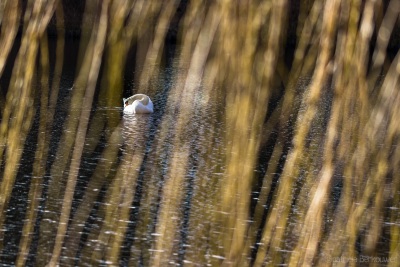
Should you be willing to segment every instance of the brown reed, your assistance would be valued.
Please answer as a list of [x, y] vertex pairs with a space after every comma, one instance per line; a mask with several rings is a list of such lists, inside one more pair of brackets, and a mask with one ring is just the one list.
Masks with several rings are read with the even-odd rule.
[[[7, 213], [12, 209], [14, 192], [27, 138], [33, 131], [34, 114], [38, 112], [38, 132], [32, 169], [26, 206], [26, 212], [15, 265], [25, 266], [29, 257], [34, 257], [36, 266], [79, 265], [96, 265], [165, 266], [171, 264], [190, 266], [271, 266], [283, 264], [291, 266], [358, 266], [361, 259], [374, 266], [373, 259], [389, 260], [381, 265], [397, 266], [400, 260], [400, 207], [399, 148], [400, 132], [399, 55], [391, 55], [400, 9], [398, 0], [271, 1], [267, 0], [229, 1], [200, 1], [86, 0], [82, 20], [77, 69], [64, 127], [53, 162], [48, 163], [51, 148], [52, 132], [63, 72], [66, 26], [64, 13], [68, 1], [7, 1], [0, 3], [0, 77], [6, 76], [7, 65], [13, 68], [5, 98], [1, 97], [0, 154], [0, 252], [0, 262], [6, 258]], [[133, 70], [134, 92], [147, 93], [154, 99], [166, 99], [164, 112], [152, 117], [121, 118], [119, 107], [124, 94], [126, 66]], [[165, 94], [156, 85], [163, 77], [166, 38], [172, 29], [178, 32], [171, 89]], [[85, 188], [76, 188], [85, 158], [90, 158], [104, 145]], [[57, 36], [48, 37], [45, 31], [52, 17], [56, 20]], [[51, 60], [50, 38], [56, 38], [55, 61]], [[296, 38], [295, 47], [289, 48], [289, 38]], [[131, 54], [135, 54], [136, 62], [126, 61]], [[14, 60], [11, 54], [12, 48], [19, 52]], [[266, 149], [270, 157], [262, 157]], [[31, 248], [35, 240], [39, 248]]]

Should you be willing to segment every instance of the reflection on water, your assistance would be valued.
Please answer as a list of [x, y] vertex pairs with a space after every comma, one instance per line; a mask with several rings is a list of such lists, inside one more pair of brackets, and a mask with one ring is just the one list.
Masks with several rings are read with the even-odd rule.
[[[207, 97], [207, 90], [203, 88], [196, 93], [190, 120], [181, 128], [177, 128], [177, 117], [186, 103], [168, 101], [166, 92], [170, 92], [169, 97], [177, 100], [179, 92], [171, 89], [170, 77], [179, 74], [171, 68], [166, 68], [163, 79], [159, 81], [154, 99], [154, 114], [122, 115], [122, 107], [97, 107], [92, 112], [72, 204], [69, 226], [64, 240], [60, 262], [62, 266], [101, 266], [119, 264], [124, 266], [181, 265], [193, 265], [198, 261], [208, 265], [218, 265], [224, 260], [223, 251], [224, 245], [219, 237], [229, 229], [217, 221], [228, 216], [235, 216], [221, 210], [220, 204], [223, 178], [226, 172], [226, 131], [234, 131], [231, 125], [226, 126], [219, 108], [222, 104], [218, 99]], [[32, 176], [32, 166], [38, 135], [39, 117], [37, 116], [27, 140], [6, 218], [4, 230], [4, 244], [0, 256], [3, 266], [12, 265], [19, 255], [22, 229], [29, 196], [29, 187], [37, 178], [43, 188], [42, 194], [35, 196], [40, 203], [36, 210], [38, 214], [26, 264], [28, 266], [43, 266], [51, 260], [69, 169], [59, 170], [53, 167], [61, 161], [70, 160], [63, 158], [63, 137], [68, 130], [68, 121], [75, 118], [67, 117], [71, 91], [69, 78], [62, 82], [61, 95], [55, 111], [56, 119], [52, 128], [52, 136], [44, 179]], [[323, 98], [318, 109], [318, 119], [314, 123], [307, 139], [310, 154], [303, 157], [313, 163], [306, 168], [299, 166], [301, 171], [291, 193], [297, 197], [293, 202], [288, 226], [293, 236], [286, 239], [280, 251], [287, 261], [297, 241], [296, 235], [300, 235], [298, 222], [306, 216], [303, 202], [313, 190], [314, 182], [313, 178], [321, 167], [322, 144], [325, 136], [320, 132], [327, 126], [332, 96], [327, 94]], [[287, 157], [287, 147], [279, 155], [272, 154], [273, 146], [279, 146], [278, 132], [273, 132], [261, 147], [259, 162], [254, 171], [257, 178], [253, 187], [250, 222], [260, 221], [260, 228], [265, 222], [267, 214], [279, 184], [280, 173], [273, 172], [281, 169]], [[335, 214], [334, 208], [339, 204], [343, 185], [340, 175], [335, 175], [330, 200], [331, 209], [326, 213], [324, 226], [334, 228]], [[308, 86], [308, 79], [302, 79], [299, 85], [299, 92]], [[106, 122], [118, 117], [117, 127], [110, 127]], [[259, 234], [252, 248], [254, 254], [261, 242]], [[277, 161], [278, 169], [267, 169], [269, 163]], [[271, 177], [269, 183], [260, 183], [264, 176]], [[262, 193], [267, 187], [270, 193], [266, 195]], [[258, 203], [264, 203], [260, 213]], [[388, 236], [388, 226], [382, 234]], [[248, 228], [257, 232], [259, 228]], [[300, 105], [300, 114], [304, 107]]]
[[[159, 64], [166, 21], [172, 14], [175, 2], [144, 1], [154, 5], [138, 23], [132, 14], [141, 14], [142, 4], [134, 4], [134, 10], [115, 20], [113, 12], [108, 12], [108, 1], [100, 1], [102, 7], [98, 22], [110, 21], [109, 30], [95, 23], [91, 38], [82, 36], [81, 59], [76, 60], [77, 44], [66, 44], [65, 70], [47, 70], [51, 64], [45, 60], [47, 40], [40, 43], [41, 65], [36, 77], [25, 77], [23, 71], [14, 72], [17, 82], [11, 83], [5, 106], [0, 100], [3, 116], [0, 129], [0, 266], [19, 266], [157, 266], [178, 265], [197, 266], [330, 265], [351, 264], [358, 260], [391, 258], [393, 262], [397, 261], [399, 238], [398, 212], [399, 194], [399, 116], [398, 70], [393, 66], [375, 89], [376, 76], [369, 80], [362, 75], [348, 75], [353, 49], [316, 49], [301, 40], [289, 75], [283, 59], [279, 57], [281, 22], [273, 18], [283, 17], [285, 4], [253, 4], [246, 12], [238, 3], [238, 17], [233, 16], [228, 3], [202, 6], [202, 1], [193, 1], [182, 31], [182, 48], [173, 51], [181, 58], [177, 63], [168, 56], [166, 66]], [[134, 69], [142, 74], [132, 75], [129, 65], [136, 60], [124, 59], [130, 52], [133, 25], [147, 25], [153, 11], [165, 8], [166, 16], [161, 15], [153, 41], [148, 43], [139, 36], [136, 54], [149, 50], [142, 68], [140, 59]], [[133, 93], [147, 93], [154, 102], [154, 114], [123, 115], [120, 98], [129, 96]], [[51, 97], [58, 87], [58, 82], [49, 90], [49, 80], [56, 80], [61, 76], [59, 97]], [[125, 10], [127, 1], [111, 1], [116, 10]], [[303, 32], [316, 34], [311, 40], [319, 40], [320, 26]], [[19, 94], [22, 89], [36, 95], [24, 98]], [[31, 73], [36, 64], [31, 60], [25, 72]], [[361, 60], [355, 69], [361, 73], [366, 64]], [[337, 13], [326, 7], [325, 19]], [[366, 96], [368, 81], [373, 84], [371, 95]], [[254, 23], [244, 23], [254, 11]], [[25, 53], [22, 48], [18, 62], [23, 62]], [[332, 62], [327, 55], [339, 53]], [[317, 14], [320, 2], [313, 3]], [[95, 2], [87, 1], [89, 11]], [[102, 43], [108, 43], [104, 56]], [[61, 46], [56, 62], [63, 55]], [[332, 43], [343, 39], [333, 36]], [[345, 26], [347, 11], [343, 16]]]
[[[170, 97], [177, 97], [168, 80], [169, 76], [179, 74], [167, 67], [165, 78], [159, 82], [154, 100], [155, 113], [151, 114], [122, 115], [122, 107], [98, 107], [92, 111], [90, 126], [86, 139], [73, 201], [69, 225], [64, 241], [60, 262], [62, 266], [99, 266], [118, 263], [125, 266], [151, 266], [155, 264], [192, 265], [197, 261], [208, 264], [219, 264], [224, 258], [222, 251], [223, 245], [218, 238], [210, 240], [210, 236], [217, 237], [227, 231], [226, 226], [218, 224], [218, 218], [232, 215], [221, 212], [220, 203], [221, 182], [226, 171], [224, 162], [226, 153], [225, 136], [227, 129], [224, 122], [221, 118], [220, 101], [207, 101], [204, 88], [196, 93], [193, 112], [184, 127], [178, 129], [176, 123], [180, 110], [185, 103], [168, 104], [166, 91], [170, 91]], [[60, 171], [51, 168], [66, 156], [58, 152], [63, 149], [62, 136], [68, 130], [66, 117], [71, 91], [69, 83], [64, 81], [62, 85], [61, 96], [56, 109], [56, 120], [53, 128], [46, 174], [40, 182], [43, 189], [42, 195], [36, 196], [40, 203], [37, 209], [38, 214], [26, 264], [28, 266], [43, 266], [51, 259], [68, 174], [68, 170]], [[5, 264], [15, 262], [19, 253], [22, 228], [27, 207], [29, 187], [36, 178], [31, 175], [37, 136], [39, 116], [36, 118], [24, 149], [20, 169], [7, 213], [4, 231], [6, 241], [0, 255], [1, 262]], [[309, 173], [318, 172], [322, 163], [316, 159], [309, 168], [302, 169], [292, 193], [299, 197], [294, 200], [288, 227], [294, 234], [298, 236], [298, 220], [305, 216], [302, 202], [313, 189], [313, 182]], [[319, 120], [315, 121], [308, 138], [310, 155], [306, 159], [318, 158], [323, 152], [321, 148], [324, 138], [320, 131], [327, 126], [331, 96], [325, 95], [318, 112]], [[273, 159], [271, 141], [277, 139], [276, 133], [263, 145], [259, 163], [254, 171], [262, 180], [267, 170], [266, 162], [278, 161], [283, 165], [287, 152]], [[280, 173], [268, 173], [272, 178], [269, 190], [273, 193], [266, 199], [260, 199], [265, 204], [262, 209], [268, 210], [276, 193]], [[343, 184], [340, 177], [335, 177], [330, 199], [332, 208], [338, 205]], [[266, 213], [257, 213], [257, 202], [264, 189], [255, 185], [251, 195], [253, 220], [266, 220], [256, 217]], [[295, 247], [296, 237], [286, 239], [282, 253], [283, 257], [290, 257], [290, 248]], [[325, 227], [334, 227], [335, 214], [333, 209], [326, 214]], [[105, 122], [116, 115], [120, 118], [116, 127], [108, 127]], [[307, 87], [309, 79], [302, 79], [299, 91]]]
[[[170, 251], [175, 251], [173, 261], [177, 264], [182, 264], [185, 252], [196, 243], [203, 244], [198, 249], [207, 250], [207, 243], [199, 243], [199, 230], [189, 226], [189, 221], [203, 232], [209, 227], [207, 217], [211, 218], [210, 212], [217, 212], [211, 196], [217, 191], [218, 179], [223, 173], [221, 152], [224, 132], [223, 122], [219, 120], [215, 103], [207, 103], [199, 91], [191, 119], [180, 131], [181, 142], [176, 142], [176, 121], [181, 108], [187, 103], [176, 103], [167, 107], [167, 91], [172, 86], [168, 82], [172, 75], [176, 75], [172, 69], [166, 69], [166, 78], [157, 85], [158, 90], [154, 98], [154, 114], [122, 115], [122, 107], [108, 108], [98, 107], [92, 111], [89, 128], [86, 139], [71, 210], [70, 223], [63, 245], [60, 263], [67, 266], [78, 264], [84, 266], [104, 265], [121, 260], [121, 264], [133, 266], [139, 265], [150, 266], [155, 255], [164, 253], [157, 247], [159, 236], [170, 235]], [[50, 153], [48, 157], [45, 177], [39, 181], [43, 190], [42, 195], [36, 197], [40, 204], [36, 210], [38, 217], [35, 224], [35, 230], [26, 263], [29, 266], [44, 266], [50, 259], [52, 254], [69, 170], [58, 162], [68, 162], [68, 156], [63, 152], [65, 137], [71, 131], [68, 127], [69, 121], [74, 120], [68, 112], [72, 91], [70, 81], [64, 80], [61, 85], [60, 97], [55, 112], [55, 120], [51, 134]], [[25, 146], [21, 163], [20, 173], [12, 194], [5, 224], [5, 242], [0, 257], [3, 263], [15, 263], [19, 252], [22, 229], [27, 205], [30, 182], [37, 177], [30, 176], [38, 135], [39, 117], [37, 115]], [[106, 121], [115, 118], [116, 113], [120, 119], [117, 127], [108, 127]], [[158, 225], [159, 217], [169, 225]], [[169, 97], [176, 97], [177, 92], [172, 91]], [[184, 144], [180, 148], [175, 144]], [[57, 163], [60, 169], [54, 168]]]

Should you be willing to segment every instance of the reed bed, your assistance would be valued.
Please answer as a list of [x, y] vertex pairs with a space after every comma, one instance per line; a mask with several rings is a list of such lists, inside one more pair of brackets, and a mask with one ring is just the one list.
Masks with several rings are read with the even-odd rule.
[[[12, 69], [8, 88], [1, 87], [0, 167], [0, 263], [19, 266], [103, 266], [163, 266], [172, 265], [195, 266], [398, 266], [400, 262], [400, 105], [398, 40], [391, 37], [398, 27], [399, 1], [366, 0], [242, 1], [204, 1], [86, 0], [83, 14], [76, 72], [62, 133], [54, 153], [52, 129], [56, 120], [61, 80], [63, 74], [66, 31], [64, 12], [68, 1], [6, 1], [0, 3], [0, 77], [4, 77], [7, 66]], [[32, 171], [21, 175], [29, 178], [24, 210], [20, 215], [21, 225], [14, 255], [9, 255], [11, 222], [6, 218], [14, 206], [15, 186], [24, 169], [22, 165], [29, 134], [37, 131]], [[133, 93], [146, 93], [153, 99], [165, 99], [160, 117], [122, 118], [119, 107], [127, 85], [126, 71], [135, 68]], [[167, 37], [171, 29], [177, 29], [172, 81], [169, 90], [157, 88], [157, 81], [163, 78]], [[87, 160], [97, 153], [99, 157], [82, 187], [81, 174]], [[131, 53], [136, 53], [136, 62], [126, 62]], [[55, 38], [55, 50], [49, 47], [49, 38]], [[45, 30], [54, 27], [57, 33], [49, 36]]]

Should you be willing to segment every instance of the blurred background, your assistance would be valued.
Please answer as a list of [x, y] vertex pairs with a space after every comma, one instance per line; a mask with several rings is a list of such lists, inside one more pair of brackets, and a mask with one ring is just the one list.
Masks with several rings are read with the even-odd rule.
[[[400, 266], [400, 92], [399, 88], [400, 4], [399, 0], [276, 0], [218, 0], [151, 0], [0, 0], [0, 266], [364, 266]], [[154, 114], [123, 115], [122, 99], [137, 93], [148, 94], [154, 103]]]

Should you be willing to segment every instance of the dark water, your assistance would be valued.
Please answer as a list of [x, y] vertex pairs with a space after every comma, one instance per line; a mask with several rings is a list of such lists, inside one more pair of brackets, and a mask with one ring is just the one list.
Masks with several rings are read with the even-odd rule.
[[[129, 215], [126, 219], [126, 235], [122, 243], [120, 264], [131, 265], [132, 261], [147, 263], [140, 257], [136, 258], [134, 248], [140, 244], [149, 247], [145, 250], [151, 250], [151, 244], [157, 236], [155, 232], [162, 191], [165, 181], [170, 175], [171, 155], [179, 154], [179, 149], [174, 141], [176, 119], [178, 106], [167, 106], [168, 96], [175, 97], [172, 88], [174, 79], [178, 78], [180, 71], [173, 67], [174, 61], [171, 54], [166, 66], [160, 67], [160, 78], [154, 85], [152, 99], [154, 106], [154, 113], [150, 115], [122, 115], [122, 107], [118, 106], [105, 108], [95, 104], [91, 114], [91, 119], [80, 166], [71, 210], [70, 225], [64, 244], [67, 249], [63, 250], [60, 261], [64, 266], [77, 264], [90, 266], [94, 263], [106, 264], [99, 255], [99, 261], [93, 260], [91, 247], [99, 246], [96, 234], [103, 227], [104, 213], [117, 195], [125, 197], [114, 201], [126, 201], [130, 207]], [[62, 136], [68, 131], [67, 124], [70, 117], [70, 103], [76, 74], [77, 54], [79, 44], [78, 40], [66, 40], [65, 60], [49, 147], [45, 175], [41, 181], [42, 192], [39, 205], [36, 210], [37, 217], [27, 260], [26, 266], [44, 266], [51, 256], [69, 168], [66, 168], [63, 175], [57, 179], [53, 175], [58, 172], [53, 167], [65, 156], [60, 152], [64, 146]], [[205, 156], [204, 152], [210, 145], [205, 138], [210, 135], [214, 136], [212, 140], [215, 151], [218, 151], [223, 129], [222, 123], [215, 120], [217, 114], [203, 106], [200, 110], [202, 96], [198, 95], [191, 121], [184, 131], [186, 141], [190, 148], [189, 156], [182, 151], [181, 161], [173, 164], [188, 166], [184, 181], [175, 190], [180, 191], [182, 197], [181, 216], [183, 220], [179, 227], [180, 236], [177, 261], [182, 263], [187, 236], [189, 214], [194, 217], [195, 211], [191, 209], [194, 181], [200, 165], [204, 167]], [[28, 206], [29, 192], [33, 180], [38, 178], [33, 176], [33, 167], [39, 134], [40, 106], [37, 99], [37, 108], [32, 127], [26, 140], [16, 180], [6, 214], [4, 242], [4, 246], [0, 252], [0, 266], [13, 266], [19, 254], [22, 231]], [[125, 78], [124, 98], [136, 92], [133, 80], [134, 74], [130, 73]], [[117, 115], [117, 126], [110, 127], [103, 122], [110, 120], [110, 114]], [[221, 160], [217, 154], [208, 155], [215, 164], [221, 164]], [[2, 82], [6, 88], [9, 82], [6, 76]], [[114, 162], [109, 167], [103, 167], [110, 161]], [[55, 44], [50, 40], [51, 52]], [[215, 127], [209, 127], [210, 119]], [[109, 149], [114, 155], [107, 155]], [[118, 220], [113, 222], [114, 226], [118, 225]], [[114, 231], [113, 227], [105, 233]], [[120, 191], [116, 195], [113, 190]], [[120, 182], [117, 177], [123, 177]], [[219, 176], [223, 170], [219, 169]], [[115, 139], [110, 141], [112, 135]]]
[[[151, 96], [154, 104], [154, 113], [150, 115], [123, 115], [121, 106], [109, 107], [94, 106], [80, 166], [71, 210], [70, 223], [61, 257], [61, 263], [68, 266], [73, 265], [91, 266], [95, 264], [106, 265], [101, 254], [96, 256], [93, 250], [105, 251], [98, 239], [100, 230], [107, 234], [114, 234], [120, 222], [125, 223], [126, 233], [121, 246], [120, 265], [138, 265], [148, 266], [148, 260], [143, 251], [154, 251], [152, 245], [158, 236], [157, 226], [165, 183], [173, 174], [170, 169], [172, 165], [185, 167], [184, 179], [174, 189], [180, 198], [179, 217], [175, 264], [183, 264], [185, 251], [193, 238], [190, 234], [189, 219], [201, 222], [203, 214], [200, 207], [207, 205], [209, 210], [216, 209], [207, 199], [211, 191], [217, 192], [218, 188], [199, 190], [198, 176], [204, 177], [203, 183], [212, 183], [212, 177], [221, 177], [224, 173], [223, 155], [225, 147], [223, 141], [227, 130], [218, 110], [204, 104], [206, 97], [203, 90], [196, 91], [190, 119], [181, 134], [184, 140], [176, 142], [177, 109], [188, 108], [185, 103], [173, 103], [172, 99], [179, 99], [179, 91], [174, 90], [174, 83], [184, 71], [174, 67], [175, 60], [171, 57], [167, 66], [160, 66], [160, 77], [154, 85], [155, 93]], [[55, 179], [53, 166], [64, 157], [58, 153], [63, 147], [62, 136], [68, 129], [66, 125], [70, 110], [70, 103], [76, 71], [78, 42], [68, 41], [66, 47], [66, 57], [52, 131], [46, 168], [46, 173], [41, 185], [43, 189], [40, 205], [37, 209], [38, 215], [27, 262], [27, 266], [42, 266], [48, 262], [51, 257], [68, 171], [61, 178]], [[18, 256], [22, 229], [26, 212], [29, 189], [32, 179], [32, 167], [37, 142], [40, 113], [38, 108], [37, 113], [25, 146], [21, 163], [7, 214], [5, 233], [5, 244], [0, 256], [1, 263], [12, 265]], [[107, 231], [104, 225], [110, 207], [121, 201], [129, 206], [129, 217], [118, 215]], [[276, 135], [265, 146], [260, 156], [260, 161], [255, 170], [261, 180], [265, 173], [266, 165], [272, 151]], [[128, 96], [136, 90], [132, 75], [126, 75], [124, 97]], [[117, 127], [110, 127], [103, 123], [114, 118], [117, 113], [119, 122]], [[179, 147], [183, 144], [189, 147], [189, 154]], [[257, 198], [259, 188], [255, 187], [253, 200]], [[274, 189], [280, 174], [275, 175], [273, 189]], [[114, 151], [114, 156], [107, 155], [108, 149]], [[221, 258], [221, 255], [209, 255], [209, 257]], [[305, 87], [309, 83], [305, 80], [301, 86]], [[111, 166], [105, 167], [108, 161], [112, 161]], [[281, 165], [286, 160], [283, 155]], [[110, 141], [112, 136], [116, 137], [114, 141]], [[272, 194], [267, 205], [271, 202]], [[321, 119], [327, 121], [327, 117]]]
[[[70, 223], [64, 242], [60, 260], [61, 266], [105, 266], [110, 263], [104, 259], [109, 250], [111, 236], [118, 235], [120, 229], [125, 229], [120, 245], [119, 264], [123, 266], [149, 266], [150, 254], [157, 251], [153, 246], [159, 235], [157, 225], [162, 215], [160, 211], [171, 177], [178, 174], [171, 171], [173, 165], [184, 174], [182, 180], [174, 186], [172, 194], [180, 201], [176, 212], [170, 216], [178, 218], [174, 249], [175, 257], [171, 265], [185, 265], [185, 253], [195, 238], [191, 234], [192, 227], [203, 227], [204, 209], [212, 211], [216, 208], [212, 202], [213, 192], [220, 192], [218, 177], [223, 177], [225, 170], [223, 156], [226, 148], [224, 141], [227, 129], [218, 106], [218, 101], [212, 105], [203, 104], [208, 101], [204, 89], [195, 92], [193, 107], [186, 107], [184, 103], [174, 103], [172, 99], [179, 99], [179, 90], [174, 90], [174, 82], [185, 72], [174, 67], [176, 62], [171, 52], [165, 65], [159, 66], [160, 77], [153, 85], [154, 114], [148, 115], [123, 115], [121, 106], [103, 107], [96, 103], [91, 113], [91, 118], [80, 165], [71, 210]], [[39, 184], [42, 188], [32, 240], [26, 262], [26, 266], [44, 266], [51, 257], [69, 171], [69, 166], [59, 172], [53, 168], [65, 155], [59, 152], [64, 148], [62, 137], [68, 130], [67, 124], [69, 113], [77, 62], [78, 40], [67, 40], [65, 62], [50, 140], [45, 175]], [[10, 202], [6, 211], [4, 246], [0, 252], [0, 266], [13, 266], [19, 254], [22, 233], [32, 181], [41, 177], [33, 177], [33, 166], [37, 145], [40, 114], [38, 105], [34, 122], [25, 144]], [[309, 136], [310, 148], [317, 155], [322, 155], [323, 133], [328, 122], [332, 96], [328, 92], [322, 100], [317, 120]], [[258, 179], [253, 187], [251, 214], [253, 209], [279, 132], [274, 132], [263, 146], [255, 172]], [[176, 140], [178, 109], [191, 108], [190, 118], [180, 134], [182, 140]], [[133, 70], [126, 70], [124, 98], [136, 92]], [[342, 186], [340, 177], [335, 177], [329, 205], [336, 206], [340, 198]], [[288, 227], [295, 227], [298, 223], [296, 219], [305, 210], [295, 208], [299, 205], [294, 199], [291, 220]], [[271, 204], [281, 173], [274, 173], [271, 192], [265, 206], [267, 210]], [[295, 196], [310, 188], [301, 188], [308, 174], [302, 173], [299, 178], [293, 192]], [[290, 145], [284, 148], [279, 164], [283, 168]], [[299, 85], [299, 96], [304, 91], [310, 79], [302, 79]], [[316, 160], [313, 172], [318, 172], [322, 163]], [[333, 213], [326, 216], [326, 224], [330, 225], [333, 219]], [[205, 257], [221, 259], [221, 255], [205, 255]], [[8, 80], [4, 78], [1, 85], [7, 86]], [[262, 219], [265, 224], [267, 211]], [[276, 107], [278, 103], [271, 103], [271, 107]], [[189, 225], [192, 219], [197, 225]], [[210, 187], [201, 187], [205, 183]]]

